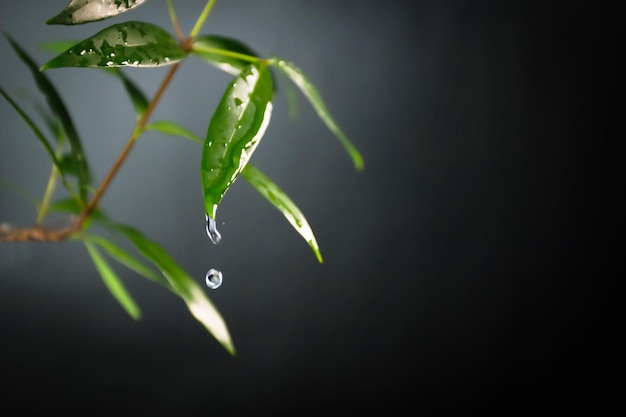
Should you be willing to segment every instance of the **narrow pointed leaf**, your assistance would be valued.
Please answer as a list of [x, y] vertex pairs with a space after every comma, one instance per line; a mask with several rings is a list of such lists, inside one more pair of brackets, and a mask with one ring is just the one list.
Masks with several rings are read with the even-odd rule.
[[71, 154], [63, 154], [59, 159], [59, 166], [63, 171], [65, 175], [77, 175], [78, 171], [74, 160]]
[[[149, 105], [148, 99], [138, 86], [125, 74], [118, 67], [107, 67], [102, 69], [108, 73], [120, 79], [122, 82], [126, 91], [129, 96], [137, 114], [137, 119], [141, 118], [141, 117]], [[57, 53], [58, 54], [62, 53], [70, 49], [79, 42], [75, 40], [70, 41], [59, 41], [45, 42], [38, 44], [41, 49]]]
[[87, 196], [87, 191], [90, 181], [90, 175], [87, 162], [80, 139], [69, 113], [65, 105], [53, 84], [44, 74], [40, 72], [34, 61], [10, 36], [6, 35], [9, 42], [20, 58], [29, 68], [40, 90], [46, 98], [49, 107], [52, 112], [59, 119], [70, 145], [72, 155], [75, 161], [78, 171], [79, 192], [82, 202], [86, 202]]
[[141, 118], [149, 105], [149, 101], [138, 85], [118, 68], [107, 68], [106, 70], [121, 80], [135, 110], [137, 121]]
[[70, 40], [65, 40], [49, 41], [37, 43], [40, 50], [51, 52], [58, 54], [64, 52], [72, 47], [77, 44], [79, 40], [75, 39]]
[[123, 13], [143, 3], [146, 0], [71, 0], [64, 10], [57, 15], [49, 19], [46, 23], [50, 25], [54, 24], [69, 25], [81, 24], [106, 19]]
[[38, 127], [20, 106], [0, 87], [0, 93], [11, 105], [27, 124], [33, 132], [48, 155], [54, 165], [58, 170], [64, 182], [64, 176], [65, 170], [57, 158], [55, 153], [50, 144]]
[[192, 53], [205, 60], [212, 65], [232, 75], [237, 75], [252, 62], [256, 62], [260, 60], [252, 49], [235, 39], [216, 35], [200, 35], [194, 41], [192, 49]]
[[235, 349], [228, 329], [221, 315], [199, 285], [184, 271], [160, 245], [144, 236], [141, 232], [128, 226], [120, 225], [115, 225], [114, 229], [123, 234], [137, 249], [143, 256], [161, 270], [163, 274], [169, 281], [173, 290], [183, 299], [192, 314], [231, 354], [235, 354]]
[[263, 136], [270, 121], [272, 108], [273, 85], [267, 66], [257, 63], [248, 66], [229, 84], [209, 123], [203, 149], [201, 164], [201, 177], [206, 214], [214, 219], [218, 205], [226, 192], [236, 179], [247, 163]]
[[[48, 208], [49, 212], [63, 213], [70, 214], [78, 216], [82, 210], [82, 206], [75, 199], [71, 198], [63, 198], [52, 203]], [[108, 219], [102, 211], [102, 210], [97, 208], [90, 214], [89, 219], [105, 225], [109, 223]]]
[[307, 220], [304, 215], [288, 196], [274, 183], [258, 169], [249, 163], [242, 171], [242, 176], [264, 197], [270, 202], [280, 211], [293, 227], [304, 239], [309, 245], [315, 254], [319, 262], [323, 262], [322, 256], [317, 242], [313, 232]]
[[104, 258], [95, 246], [95, 245], [88, 241], [83, 241], [103, 281], [111, 293], [133, 319], [138, 320], [141, 316], [141, 311], [125, 287], [116, 273]]
[[[49, 131], [53, 136], [56, 140], [58, 146], [60, 146], [64, 143], [66, 138], [62, 127], [58, 119], [47, 109], [42, 106], [35, 104], [37, 111], [44, 121]], [[78, 172], [76, 168], [76, 174]], [[70, 155], [71, 159], [73, 157]]]
[[162, 276], [158, 274], [147, 266], [141, 261], [124, 249], [117, 245], [113, 242], [101, 236], [90, 235], [84, 239], [87, 241], [96, 244], [108, 254], [112, 258], [138, 274], [171, 290], [171, 288], [167, 280]]
[[168, 135], [177, 136], [188, 139], [195, 142], [202, 144], [204, 143], [204, 140], [187, 129], [176, 123], [171, 121], [161, 120], [148, 125], [146, 125], [145, 129], [159, 132]]
[[65, 135], [62, 127], [57, 117], [52, 113], [50, 109], [44, 106], [27, 91], [21, 89], [20, 96], [30, 102], [44, 122], [49, 131], [55, 139], [58, 145], [61, 146], [65, 140]]
[[131, 21], [113, 25], [78, 43], [59, 55], [45, 63], [41, 68], [42, 70], [65, 67], [91, 67], [100, 68], [125, 66], [140, 67], [155, 67], [169, 65], [179, 61], [186, 57], [186, 52], [168, 32], [156, 25], [143, 22]]
[[333, 119], [326, 105], [323, 101], [317, 89], [304, 75], [301, 70], [292, 63], [281, 59], [274, 58], [267, 61], [272, 65], [276, 66], [280, 70], [298, 87], [311, 104], [316, 111], [318, 115], [326, 125], [337, 137], [348, 153], [357, 169], [362, 170], [364, 166], [363, 159], [360, 153], [349, 140]]

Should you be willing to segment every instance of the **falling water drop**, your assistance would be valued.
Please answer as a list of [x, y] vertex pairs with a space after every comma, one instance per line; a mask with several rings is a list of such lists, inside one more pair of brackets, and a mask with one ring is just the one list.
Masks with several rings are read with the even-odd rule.
[[207, 213], [206, 218], [206, 232], [209, 238], [211, 239], [212, 243], [217, 244], [221, 241], [221, 235], [217, 229], [215, 220], [210, 216]]
[[212, 289], [216, 289], [222, 284], [223, 280], [222, 272], [218, 270], [214, 269], [210, 269], [206, 274], [206, 276], [205, 281], [208, 288]]

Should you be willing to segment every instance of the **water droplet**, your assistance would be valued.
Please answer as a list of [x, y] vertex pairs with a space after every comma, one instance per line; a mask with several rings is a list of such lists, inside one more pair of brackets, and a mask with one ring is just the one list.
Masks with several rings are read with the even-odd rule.
[[205, 281], [208, 288], [213, 289], [217, 289], [222, 284], [223, 280], [222, 272], [218, 270], [214, 269], [210, 269], [206, 274]]
[[207, 214], [206, 217], [206, 232], [209, 238], [211, 239], [212, 243], [217, 244], [221, 241], [221, 235], [217, 229], [215, 220]]

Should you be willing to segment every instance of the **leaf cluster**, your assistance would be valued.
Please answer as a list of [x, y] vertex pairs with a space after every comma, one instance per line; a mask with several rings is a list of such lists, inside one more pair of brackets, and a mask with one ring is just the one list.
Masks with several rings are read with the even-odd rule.
[[[45, 195], [38, 204], [38, 213], [34, 228], [14, 233], [0, 231], [0, 240], [63, 240], [67, 238], [81, 241], [108, 289], [130, 316], [139, 320], [141, 311], [110, 262], [114, 261], [169, 290], [183, 300], [193, 316], [233, 355], [235, 349], [224, 319], [194, 279], [157, 243], [133, 227], [113, 222], [100, 208], [100, 199], [134, 143], [147, 130], [174, 137], [188, 139], [201, 145], [200, 182], [207, 219], [207, 232], [216, 244], [220, 233], [214, 228], [217, 210], [226, 193], [240, 175], [262, 196], [278, 210], [309, 245], [318, 260], [322, 263], [322, 255], [311, 226], [302, 212], [280, 187], [249, 161], [261, 141], [271, 120], [276, 81], [273, 71], [275, 69], [298, 88], [316, 111], [322, 121], [341, 143], [357, 169], [363, 169], [363, 159], [332, 117], [316, 88], [295, 64], [279, 57], [262, 57], [238, 40], [214, 34], [200, 34], [201, 29], [215, 2], [209, 0], [188, 37], [182, 36], [172, 1], [167, 2], [175, 35], [152, 23], [133, 20], [111, 25], [87, 38], [76, 42], [46, 42], [40, 46], [56, 55], [40, 66], [11, 35], [4, 34], [16, 54], [32, 74], [34, 82], [45, 99], [45, 104], [35, 106], [48, 127], [45, 132], [11, 94], [0, 86], [0, 93], [27, 125], [50, 159], [52, 167]], [[50, 78], [46, 75], [47, 71], [67, 67], [96, 68], [109, 73], [121, 82], [135, 110], [136, 124], [125, 148], [98, 187], [94, 186], [87, 158], [83, 150], [82, 142], [68, 109]], [[212, 115], [203, 138], [171, 120], [149, 121], [152, 112], [181, 62], [190, 58], [197, 58], [233, 76]], [[144, 4], [146, 0], [72, 0], [61, 12], [48, 20], [48, 24], [77, 25], [112, 18]], [[159, 88], [150, 99], [125, 72], [124, 67], [151, 68], [169, 65], [170, 71]], [[49, 213], [64, 213], [73, 217], [74, 225], [62, 232], [47, 231], [43, 225]], [[54, 188], [59, 184], [68, 195], [56, 201], [51, 201]], [[130, 245], [135, 251], [125, 250], [122, 241]]]

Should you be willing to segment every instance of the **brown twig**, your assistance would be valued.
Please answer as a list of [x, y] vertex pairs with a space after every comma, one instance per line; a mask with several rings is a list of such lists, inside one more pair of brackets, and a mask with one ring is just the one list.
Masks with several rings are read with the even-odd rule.
[[13, 229], [4, 230], [4, 228], [0, 229], [0, 241], [11, 242], [29, 242], [34, 241], [59, 242], [64, 240], [81, 230], [84, 223], [97, 207], [104, 193], [110, 185], [113, 179], [125, 161], [152, 114], [155, 108], [180, 65], [179, 61], [171, 67], [148, 106], [125, 145], [106, 175], [98, 187], [88, 203], [76, 219], [68, 227], [57, 230], [49, 230], [38, 224], [31, 228]]

